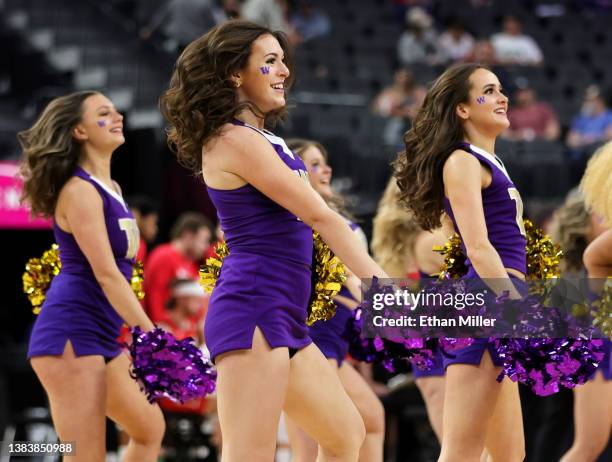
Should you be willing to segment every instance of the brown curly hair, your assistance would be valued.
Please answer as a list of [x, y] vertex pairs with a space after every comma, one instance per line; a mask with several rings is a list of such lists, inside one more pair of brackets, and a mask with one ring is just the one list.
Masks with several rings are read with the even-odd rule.
[[73, 174], [78, 162], [81, 152], [81, 147], [78, 141], [72, 136], [72, 129], [81, 121], [83, 102], [89, 97], [99, 93], [95, 91], [82, 91], [56, 98], [49, 103], [33, 126], [26, 130], [20, 132], [16, 135], [23, 151], [23, 160], [19, 171], [24, 180], [24, 185], [21, 200], [29, 203], [32, 216], [41, 215], [47, 217], [53, 216], [60, 191]]
[[[249, 108], [256, 114], [261, 115], [262, 111], [250, 102], [239, 103], [237, 90], [231, 77], [233, 73], [243, 69], [247, 66], [253, 42], [263, 35], [269, 34], [277, 39], [285, 55], [284, 61], [290, 72], [289, 76], [285, 81], [285, 89], [289, 89], [294, 79], [291, 49], [287, 36], [282, 32], [269, 29], [248, 21], [238, 20], [231, 20], [217, 26], [187, 46], [177, 60], [169, 87], [160, 98], [160, 110], [169, 124], [167, 131], [169, 148], [176, 153], [179, 163], [196, 173], [200, 173], [202, 168], [202, 147], [211, 139], [219, 135], [222, 126], [230, 121], [245, 108]], [[286, 109], [282, 108], [265, 114], [267, 124], [272, 125], [286, 117]]]
[[473, 72], [480, 68], [488, 69], [480, 64], [470, 63], [452, 66], [437, 78], [429, 90], [412, 126], [404, 136], [405, 149], [394, 162], [395, 175], [400, 191], [399, 199], [414, 215], [420, 226], [425, 230], [432, 230], [441, 226], [441, 216], [444, 210], [444, 186], [442, 178], [442, 172], [445, 162], [463, 139], [464, 133], [462, 122], [456, 114], [456, 107], [460, 104], [468, 101], [471, 85], [469, 79]]

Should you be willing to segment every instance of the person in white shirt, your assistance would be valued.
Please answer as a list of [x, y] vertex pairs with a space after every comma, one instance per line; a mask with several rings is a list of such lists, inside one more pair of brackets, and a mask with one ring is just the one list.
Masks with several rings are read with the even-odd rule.
[[504, 17], [503, 28], [503, 32], [495, 34], [490, 38], [498, 61], [502, 64], [529, 65], [538, 65], [542, 63], [543, 57], [541, 50], [533, 38], [522, 33], [522, 25], [519, 19], [512, 15], [508, 15]]

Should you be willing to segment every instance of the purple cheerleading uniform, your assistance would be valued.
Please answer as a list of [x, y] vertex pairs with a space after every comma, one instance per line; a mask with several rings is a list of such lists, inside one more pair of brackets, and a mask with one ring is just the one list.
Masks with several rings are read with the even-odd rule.
[[[348, 353], [349, 343], [343, 337], [348, 321], [352, 316], [352, 310], [337, 300], [335, 300], [336, 308], [336, 314], [328, 321], [316, 321], [309, 329], [309, 334], [313, 342], [321, 351], [326, 358], [336, 360], [340, 368], [344, 360]], [[344, 285], [338, 294], [349, 299], [355, 299], [349, 291]], [[349, 222], [349, 225], [353, 231], [362, 231], [355, 223]]]
[[[117, 340], [123, 320], [109, 302], [96, 279], [89, 263], [79, 247], [73, 235], [64, 231], [54, 222], [54, 235], [59, 247], [61, 270], [53, 279], [33, 328], [29, 343], [28, 358], [49, 355], [61, 355], [65, 348], [67, 341], [71, 342], [76, 356], [93, 355], [101, 355], [108, 361], [120, 353], [120, 345]], [[109, 240], [116, 262], [127, 281], [131, 280], [133, 260], [138, 249], [139, 237], [138, 227], [129, 208], [121, 196], [78, 166], [74, 175], [92, 184], [102, 197], [105, 222]]]
[[[489, 240], [498, 253], [505, 268], [512, 268], [526, 274], [526, 240], [522, 217], [523, 207], [520, 195], [509, 176], [501, 160], [492, 154], [468, 143], [462, 143], [457, 147], [471, 154], [490, 170], [492, 177], [491, 185], [482, 190], [482, 201]], [[457, 363], [479, 365], [485, 350], [489, 351], [494, 365], [499, 366], [503, 363], [490, 342], [486, 339], [476, 339], [472, 345], [453, 352], [453, 357], [444, 357], [444, 366]], [[465, 262], [469, 272], [463, 277], [467, 279], [476, 279], [480, 278], [467, 258]], [[449, 200], [445, 197], [445, 208], [446, 212], [452, 220], [456, 231], [459, 231]], [[510, 274], [510, 278], [520, 291], [527, 289], [521, 280]], [[461, 246], [465, 255], [468, 255], [462, 240]]]
[[[205, 338], [212, 359], [225, 352], [251, 348], [254, 329], [258, 326], [271, 348], [288, 347], [290, 352], [301, 349], [311, 343], [306, 322], [308, 305], [311, 289], [311, 269], [313, 245], [312, 230], [294, 215], [247, 183], [238, 189], [222, 190], [207, 187], [211, 199], [216, 208], [230, 253], [224, 260], [219, 278], [212, 293], [205, 322]], [[254, 129], [268, 140], [284, 163], [307, 182], [306, 167], [300, 158], [290, 151], [283, 139], [236, 120], [232, 123]]]
[[605, 380], [612, 380], [612, 342], [608, 339], [604, 339], [603, 350], [605, 354], [603, 359], [600, 363], [597, 370], [593, 376], [594, 377], [597, 372], [601, 372]]

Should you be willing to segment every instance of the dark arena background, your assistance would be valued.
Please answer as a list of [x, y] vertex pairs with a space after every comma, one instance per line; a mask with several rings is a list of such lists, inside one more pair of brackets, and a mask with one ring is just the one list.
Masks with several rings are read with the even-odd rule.
[[[164, 121], [158, 109], [158, 98], [167, 85], [180, 49], [217, 23], [235, 17], [250, 18], [287, 31], [295, 47], [295, 84], [289, 93], [290, 117], [272, 130], [281, 137], [313, 138], [326, 146], [334, 175], [333, 186], [344, 195], [369, 240], [378, 202], [391, 175], [390, 163], [402, 148], [402, 138], [417, 112], [427, 86], [452, 63], [470, 61], [485, 63], [497, 74], [510, 99], [511, 127], [495, 145], [523, 198], [526, 216], [545, 228], [554, 210], [579, 182], [590, 155], [612, 135], [612, 1], [600, 0], [257, 0], [0, 0], [0, 214], [3, 296], [0, 303], [0, 440], [55, 441], [45, 394], [25, 358], [29, 332], [35, 317], [20, 285], [26, 260], [39, 255], [54, 242], [50, 225], [33, 228], [4, 218], [19, 209], [19, 183], [12, 180], [21, 155], [16, 133], [30, 126], [51, 98], [82, 89], [102, 90], [123, 114], [126, 143], [114, 154], [113, 173], [125, 197], [146, 196], [159, 207], [159, 233], [149, 248], [168, 241], [171, 225], [182, 212], [198, 211], [216, 223], [216, 213], [200, 180], [178, 165], [165, 143]], [[439, 448], [409, 369], [391, 375], [375, 368], [374, 379], [387, 413], [386, 462], [435, 462]], [[557, 462], [572, 442], [572, 392], [566, 391], [544, 399], [522, 392], [528, 462]], [[206, 412], [167, 411], [166, 451], [160, 461], [217, 460], [214, 409]], [[108, 423], [108, 461], [119, 460], [122, 435]], [[523, 50], [507, 54], [503, 42], [508, 34], [529, 37]], [[280, 435], [277, 461], [289, 461], [286, 439]], [[599, 461], [612, 461], [610, 445]]]

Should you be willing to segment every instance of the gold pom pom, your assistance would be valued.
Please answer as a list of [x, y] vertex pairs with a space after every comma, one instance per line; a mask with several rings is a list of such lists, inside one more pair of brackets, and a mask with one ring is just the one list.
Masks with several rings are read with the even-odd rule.
[[[46, 293], [54, 277], [59, 274], [61, 267], [61, 261], [59, 257], [59, 246], [56, 244], [52, 244], [51, 248], [43, 253], [42, 257], [38, 258], [31, 258], [26, 264], [25, 271], [22, 276], [23, 286], [23, 290], [32, 305], [34, 314], [38, 315], [46, 297]], [[133, 265], [133, 271], [130, 283], [133, 290], [139, 301], [145, 296], [143, 289], [144, 272], [142, 263], [136, 260]]]
[[131, 287], [136, 296], [139, 300], [144, 300], [145, 294], [143, 289], [144, 273], [144, 268], [142, 262], [135, 260], [133, 265], [133, 269], [132, 276], [130, 282]]
[[527, 277], [530, 279], [543, 279], [559, 277], [560, 273], [559, 263], [562, 257], [562, 252], [558, 244], [554, 244], [549, 236], [545, 234], [542, 229], [538, 228], [529, 220], [524, 220], [524, 224], [527, 237], [526, 249], [527, 261]]
[[[544, 279], [558, 277], [560, 274], [559, 264], [562, 257], [562, 252], [558, 244], [554, 244], [549, 236], [544, 233], [542, 229], [538, 228], [529, 220], [524, 220], [524, 224], [527, 236], [526, 248], [527, 276], [528, 279], [542, 280]], [[432, 249], [444, 256], [444, 264], [439, 274], [439, 279], [445, 279], [449, 278], [456, 279], [461, 277], [466, 274], [467, 270], [465, 263], [466, 258], [461, 247], [461, 238], [455, 233], [443, 246], [435, 247]]]
[[[313, 256], [312, 269], [313, 275], [312, 292], [307, 323], [311, 325], [318, 320], [329, 320], [334, 316], [336, 308], [333, 298], [340, 290], [346, 279], [344, 266], [320, 237], [317, 232], [313, 232]], [[218, 258], [207, 258], [205, 265], [202, 265], [199, 272], [201, 285], [207, 293], [212, 293], [220, 273], [224, 258], [229, 254], [229, 248], [225, 242], [221, 242], [214, 248]]]
[[601, 295], [592, 305], [593, 325], [612, 340], [612, 278], [608, 278], [605, 284]]
[[31, 258], [26, 264], [25, 271], [22, 276], [23, 286], [23, 290], [32, 305], [34, 314], [39, 314], [41, 306], [45, 300], [46, 292], [54, 276], [60, 273], [61, 263], [59, 257], [59, 248], [57, 244], [53, 244], [51, 248], [43, 253], [42, 257], [38, 258]]
[[463, 276], [467, 273], [467, 268], [465, 264], [466, 257], [463, 252], [461, 245], [461, 239], [458, 234], [453, 234], [443, 246], [437, 246], [432, 249], [444, 256], [444, 262], [443, 266], [438, 274], [438, 279], [457, 279]]
[[223, 261], [226, 256], [229, 255], [229, 249], [225, 241], [221, 241], [216, 245], [214, 250], [217, 256], [216, 258], [212, 257], [207, 259], [204, 265], [201, 266], [199, 272], [200, 280], [200, 284], [204, 289], [206, 293], [212, 293], [220, 273]]
[[344, 265], [333, 253], [317, 232], [313, 232], [313, 260], [312, 264], [313, 278], [313, 283], [311, 301], [309, 308], [309, 315], [306, 322], [309, 326], [318, 320], [326, 321], [330, 320], [335, 314], [337, 308], [333, 299], [340, 290], [343, 284], [346, 280]]

